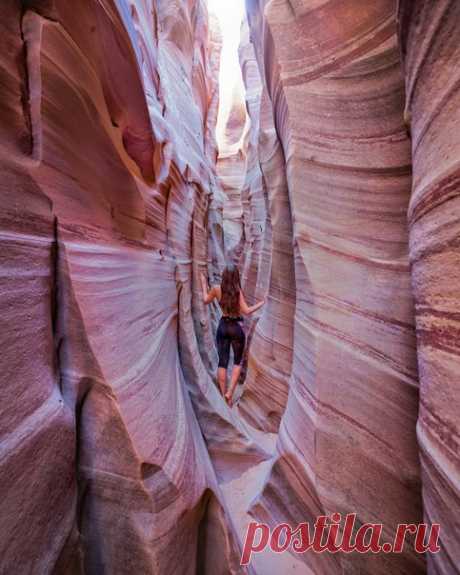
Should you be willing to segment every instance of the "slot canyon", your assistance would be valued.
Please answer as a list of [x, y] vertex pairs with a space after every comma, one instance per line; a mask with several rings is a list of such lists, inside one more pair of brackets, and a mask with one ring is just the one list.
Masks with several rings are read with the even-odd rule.
[[[1, 311], [0, 462], [0, 575], [460, 575], [460, 1], [449, 0], [246, 0], [238, 49], [243, 89], [233, 94], [218, 140], [223, 40], [222, 25], [204, 0], [2, 0], [0, 4]], [[439, 553], [420, 554], [408, 543], [402, 553], [276, 553], [268, 547], [244, 566], [239, 563], [249, 522], [296, 525], [335, 513], [356, 515], [358, 525], [383, 524], [382, 540], [391, 542], [399, 524], [440, 524]], [[226, 405], [217, 385], [216, 331], [221, 313], [218, 303], [204, 304], [200, 283], [202, 273], [215, 285], [229, 260], [238, 265], [247, 303], [267, 299], [263, 309], [244, 320], [247, 343], [235, 406]]]

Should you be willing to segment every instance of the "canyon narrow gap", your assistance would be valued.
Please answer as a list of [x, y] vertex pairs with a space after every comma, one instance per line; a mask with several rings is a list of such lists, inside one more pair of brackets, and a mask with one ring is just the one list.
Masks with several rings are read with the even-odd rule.
[[[1, 343], [0, 426], [0, 575], [460, 575], [460, 3], [456, 0], [245, 0], [238, 51], [240, 71], [223, 103], [221, 66], [226, 26], [203, 0], [2, 0], [0, 7], [0, 262]], [[383, 524], [382, 540], [391, 543], [399, 524], [440, 524], [440, 553], [420, 555], [409, 540], [402, 553], [276, 553], [267, 548], [244, 567], [239, 563], [249, 522], [296, 525], [336, 513], [357, 515], [357, 525]], [[217, 302], [205, 307], [200, 288], [201, 273], [216, 285], [229, 261], [238, 265], [247, 302], [267, 298], [264, 308], [243, 322], [248, 341], [236, 404], [229, 408], [216, 383], [216, 331], [221, 313]]]

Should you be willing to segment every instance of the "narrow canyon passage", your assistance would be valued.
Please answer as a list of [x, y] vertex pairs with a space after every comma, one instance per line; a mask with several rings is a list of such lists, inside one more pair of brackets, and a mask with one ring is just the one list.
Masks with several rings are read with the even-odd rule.
[[[2, 204], [0, 210], [1, 380], [0, 393], [0, 575], [294, 575], [460, 575], [460, 391], [459, 280], [460, 4], [454, 0], [375, 0], [246, 0], [246, 4], [221, 0], [3, 0], [0, 6], [0, 147]], [[398, 524], [441, 524], [439, 554], [417, 554], [410, 536], [402, 553], [277, 553], [267, 548], [244, 566], [239, 563], [249, 522], [296, 525], [334, 514], [356, 514], [357, 525], [382, 524], [382, 541], [392, 543]], [[203, 305], [200, 275], [217, 285], [228, 261], [237, 263], [248, 304], [267, 297], [263, 309], [243, 323], [248, 340], [236, 405], [229, 409], [216, 386], [218, 304]]]

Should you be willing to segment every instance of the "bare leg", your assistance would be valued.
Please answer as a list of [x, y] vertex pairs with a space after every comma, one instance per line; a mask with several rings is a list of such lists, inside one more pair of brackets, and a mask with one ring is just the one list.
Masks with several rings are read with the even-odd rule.
[[229, 390], [225, 396], [225, 398], [227, 402], [231, 407], [232, 403], [232, 400], [242, 369], [241, 365], [237, 365], [233, 367], [230, 386]]
[[222, 396], [225, 396], [226, 389], [227, 371], [225, 368], [218, 368], [218, 381]]

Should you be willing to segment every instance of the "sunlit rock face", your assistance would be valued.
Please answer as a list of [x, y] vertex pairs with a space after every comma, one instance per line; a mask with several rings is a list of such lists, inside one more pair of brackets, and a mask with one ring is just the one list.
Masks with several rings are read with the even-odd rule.
[[[237, 264], [240, 260], [245, 242], [245, 235], [243, 211], [242, 196], [243, 187], [246, 175], [247, 157], [245, 145], [245, 136], [247, 128], [247, 113], [241, 87], [236, 78], [234, 78], [231, 92], [228, 96], [228, 107], [227, 116], [223, 111], [222, 116], [223, 128], [220, 136], [217, 167], [217, 172], [219, 183], [224, 195], [223, 212], [224, 243], [226, 258], [226, 263], [232, 263]], [[232, 81], [228, 79], [228, 87], [232, 87]]]
[[268, 295], [264, 312], [256, 325], [249, 352], [248, 369], [243, 396], [240, 405], [240, 413], [255, 426], [265, 431], [276, 432], [286, 405], [288, 390], [288, 382], [292, 365], [292, 346], [295, 285], [292, 244], [292, 226], [285, 171], [284, 157], [274, 127], [272, 107], [262, 80], [255, 49], [249, 38], [249, 28], [246, 21], [242, 31], [240, 59], [246, 90], [247, 106], [250, 119], [250, 128], [246, 142], [248, 165], [244, 193], [246, 199], [245, 226], [249, 239], [245, 252], [247, 261], [254, 262], [245, 268], [249, 280], [245, 285], [246, 291], [255, 293], [258, 298]]
[[0, 556], [3, 573], [123, 573], [239, 573], [238, 544], [217, 481], [239, 466], [225, 463], [240, 456], [246, 466], [266, 456], [220, 398], [211, 375], [216, 365], [213, 328], [216, 313], [204, 309], [198, 294], [198, 272], [218, 274], [223, 264], [222, 195], [215, 174], [216, 149], [215, 136], [219, 34], [209, 30], [204, 2], [97, 0], [77, 4], [62, 0], [43, 2], [6, 0], [0, 6], [1, 47], [0, 88], [2, 195], [0, 249], [2, 264], [2, 355], [0, 488], [2, 495]]
[[[217, 173], [220, 185], [225, 195], [223, 210], [224, 244], [228, 263], [239, 263], [245, 241], [242, 194], [246, 171], [246, 156], [242, 144], [243, 133], [246, 120], [246, 115], [241, 115], [240, 123], [235, 126], [238, 137], [233, 145], [226, 144], [220, 148], [217, 165]], [[240, 107], [240, 103], [236, 101], [234, 107]], [[229, 134], [229, 124], [227, 124], [226, 134]], [[230, 133], [235, 139], [233, 129]]]
[[442, 553], [429, 558], [429, 572], [435, 574], [458, 573], [460, 568], [460, 523], [457, 515], [459, 507], [460, 447], [460, 419], [459, 382], [460, 360], [459, 317], [460, 302], [458, 237], [459, 233], [460, 127], [460, 46], [458, 39], [460, 20], [460, 6], [458, 2], [440, 1], [434, 3], [422, 0], [416, 3], [401, 0], [399, 10], [401, 47], [406, 77], [406, 120], [412, 136], [413, 170], [413, 188], [408, 217], [410, 229], [410, 256], [412, 265], [417, 327], [420, 376], [420, 405], [418, 426], [422, 471], [424, 512], [426, 521], [441, 524]]
[[[285, 291], [281, 299], [295, 307], [293, 341], [292, 367], [286, 362], [282, 371], [290, 373], [288, 402], [280, 426], [276, 459], [267, 482], [252, 510], [255, 516], [274, 522], [287, 521], [294, 525], [323, 513], [357, 513], [360, 522], [384, 523], [384, 539], [390, 542], [398, 523], [419, 522], [422, 517], [420, 475], [415, 428], [418, 408], [418, 382], [413, 303], [411, 294], [406, 215], [411, 191], [411, 147], [404, 123], [404, 86], [396, 34], [396, 7], [393, 1], [364, 2], [248, 1], [248, 14], [252, 40], [283, 151], [275, 160], [280, 164], [284, 153], [287, 189], [292, 220], [285, 219], [291, 226], [291, 243], [294, 254], [294, 294]], [[302, 558], [319, 573], [423, 573], [425, 562], [408, 547], [402, 555], [306, 555]], [[266, 364], [269, 352], [261, 345], [251, 351], [253, 362], [248, 375], [252, 395], [272, 394], [263, 377], [257, 383], [257, 366]], [[265, 143], [262, 131], [260, 145], [262, 156]], [[279, 186], [284, 186], [279, 165]]]
[[[215, 134], [219, 102], [218, 82], [222, 35], [202, 0], [27, 0], [3, 0], [0, 6], [0, 163], [1, 175], [0, 242], [2, 310], [0, 412], [0, 572], [5, 574], [110, 575], [237, 575], [312, 575], [449, 575], [459, 573], [458, 352], [458, 185], [460, 133], [458, 76], [460, 5], [453, 1], [378, 0], [248, 0], [240, 50], [245, 96], [235, 100], [225, 129], [226, 145], [218, 151]], [[261, 554], [246, 572], [238, 564], [249, 513], [270, 523], [315, 521], [318, 514], [357, 513], [358, 522], [384, 523], [384, 540], [391, 541], [398, 523], [441, 522], [442, 551], [425, 562], [407, 545], [399, 555]], [[215, 332], [220, 313], [217, 304], [204, 308], [199, 283], [200, 272], [216, 284], [229, 260], [238, 262], [248, 303], [267, 297], [263, 310], [246, 321], [248, 342], [243, 393], [238, 406], [230, 411], [217, 390]]]

